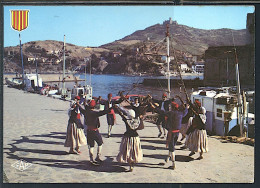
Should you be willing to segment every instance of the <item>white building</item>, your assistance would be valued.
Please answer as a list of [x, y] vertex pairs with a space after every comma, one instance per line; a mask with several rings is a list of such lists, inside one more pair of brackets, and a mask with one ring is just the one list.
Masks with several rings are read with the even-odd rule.
[[180, 69], [183, 71], [185, 71], [189, 69], [186, 63], [182, 63], [181, 65], [180, 63]]
[[194, 72], [200, 73], [204, 73], [204, 63], [196, 63], [192, 65], [192, 68]]
[[37, 79], [37, 75], [35, 74], [26, 74], [24, 80], [26, 87], [27, 88], [42, 87], [42, 79], [38, 73], [38, 82]]

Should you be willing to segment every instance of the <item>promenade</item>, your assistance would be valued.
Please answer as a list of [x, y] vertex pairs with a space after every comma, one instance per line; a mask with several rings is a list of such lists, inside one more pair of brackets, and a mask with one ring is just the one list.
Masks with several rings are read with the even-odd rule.
[[[117, 123], [113, 128], [112, 133], [112, 137], [106, 138], [107, 129], [106, 116], [100, 118], [101, 124], [100, 131], [102, 134], [104, 143], [102, 153], [102, 159], [105, 161], [99, 166], [94, 166], [89, 163], [89, 158], [87, 145], [79, 148], [83, 152], [79, 155], [68, 154], [69, 148], [64, 148], [68, 117], [67, 110], [69, 106], [69, 102], [30, 93], [4, 86], [3, 99], [3, 168], [9, 183], [254, 183], [254, 147], [236, 143], [231, 143], [211, 137], [209, 137], [209, 152], [204, 154], [204, 159], [198, 161], [199, 154], [189, 157], [190, 151], [180, 149], [181, 145], [176, 145], [176, 170], [167, 169], [171, 165], [171, 161], [166, 164], [164, 160], [169, 151], [165, 147], [165, 139], [157, 138], [158, 132], [156, 125], [145, 121], [145, 130], [139, 131], [144, 157], [142, 162], [136, 165], [133, 172], [128, 172], [129, 167], [125, 164], [120, 164], [116, 160], [122, 135], [125, 131], [125, 127], [121, 118], [117, 115]], [[17, 162], [22, 160], [29, 163], [25, 166], [13, 165]]]

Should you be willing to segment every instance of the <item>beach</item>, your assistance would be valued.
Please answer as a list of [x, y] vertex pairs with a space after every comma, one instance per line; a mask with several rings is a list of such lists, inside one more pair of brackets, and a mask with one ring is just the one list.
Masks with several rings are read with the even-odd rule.
[[[106, 138], [107, 130], [106, 116], [99, 117], [101, 125], [100, 130], [104, 143], [102, 151], [102, 159], [105, 161], [99, 166], [94, 166], [89, 163], [89, 157], [87, 145], [79, 148], [83, 152], [79, 155], [68, 154], [69, 148], [64, 147], [67, 127], [69, 102], [23, 91], [5, 86], [3, 86], [3, 167], [8, 183], [254, 183], [254, 163], [255, 165], [254, 147], [247, 145], [235, 143], [209, 136], [209, 152], [204, 154], [204, 159], [198, 160], [199, 154], [189, 157], [190, 151], [180, 149], [181, 145], [176, 145], [176, 170], [168, 169], [172, 162], [165, 163], [165, 159], [169, 151], [165, 147], [165, 139], [157, 138], [158, 132], [156, 125], [149, 122], [145, 122], [145, 128], [139, 132], [144, 156], [142, 161], [136, 165], [133, 172], [128, 172], [128, 165], [119, 163], [116, 160], [122, 135], [125, 131], [125, 125], [118, 114], [112, 133], [112, 137]], [[15, 163], [22, 160], [28, 162], [27, 168], [22, 171], [13, 167]], [[94, 152], [96, 155], [96, 145]]]

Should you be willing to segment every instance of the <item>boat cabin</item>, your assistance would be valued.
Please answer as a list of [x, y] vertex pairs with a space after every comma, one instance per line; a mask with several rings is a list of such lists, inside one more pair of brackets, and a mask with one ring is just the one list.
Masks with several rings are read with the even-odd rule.
[[[238, 124], [238, 116], [237, 103], [238, 105], [237, 95], [229, 92], [227, 91], [231, 91], [227, 88], [221, 88], [223, 89], [207, 90], [200, 90], [196, 91], [191, 94], [191, 100], [193, 103], [197, 100], [199, 100], [200, 101], [202, 106], [205, 107], [206, 111], [206, 115], [207, 119], [206, 124], [206, 130], [211, 134], [223, 136], [228, 134], [230, 130]], [[244, 110], [244, 114], [243, 123], [244, 125], [249, 121], [248, 116], [248, 103], [247, 101]]]
[[37, 79], [37, 75], [35, 74], [25, 74], [24, 80], [25, 86], [27, 89], [31, 88], [35, 89], [37, 87], [42, 87], [42, 79], [38, 73], [38, 81]]
[[89, 85], [81, 87], [74, 87], [71, 91], [71, 99], [73, 99], [77, 96], [80, 96], [82, 98], [86, 98], [84, 99], [91, 100], [92, 98], [92, 87]]

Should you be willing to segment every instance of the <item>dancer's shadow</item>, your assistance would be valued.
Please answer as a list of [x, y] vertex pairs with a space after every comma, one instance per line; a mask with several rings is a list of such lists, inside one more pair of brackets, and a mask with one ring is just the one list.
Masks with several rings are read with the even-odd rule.
[[[107, 159], [103, 161], [100, 165], [94, 165], [89, 162], [90, 161], [85, 160], [81, 161], [69, 160], [57, 159], [37, 158], [31, 158], [23, 157], [23, 160], [33, 164], [37, 164], [50, 167], [54, 167], [64, 169], [80, 169], [78, 170], [101, 172], [116, 173], [127, 172], [128, 170], [122, 166], [127, 166], [123, 164], [123, 165], [115, 161], [110, 157], [107, 157]], [[7, 152], [8, 157], [7, 158], [13, 159], [20, 160], [20, 157], [11, 152]]]
[[50, 134], [46, 134], [36, 135], [32, 135], [32, 137], [44, 137], [55, 138], [65, 140], [66, 138], [66, 132], [51, 132]]
[[141, 147], [142, 149], [153, 150], [164, 150], [167, 148], [165, 147], [161, 147], [149, 145], [146, 145], [142, 144]]
[[[175, 161], [184, 162], [189, 162], [194, 160], [192, 157], [188, 156], [180, 155], [176, 155], [175, 157]], [[149, 158], [159, 159], [164, 160], [166, 159], [167, 155], [155, 154], [148, 155], [144, 154], [143, 156]]]
[[164, 140], [154, 140], [142, 139], [141, 137], [141, 143], [145, 142], [157, 144], [164, 144], [167, 142]]
[[65, 143], [63, 142], [57, 142], [53, 141], [39, 140], [31, 139], [26, 136], [22, 136], [22, 139], [18, 140], [13, 140], [16, 141], [12, 144], [16, 145], [22, 143], [27, 143], [42, 144], [51, 144], [58, 145], [62, 145]]
[[[111, 133], [110, 138], [113, 137], [111, 138], [115, 137], [119, 137], [119, 138], [123, 136], [123, 134], [115, 134]], [[107, 133], [101, 133], [102, 137], [108, 138], [107, 137]]]
[[69, 154], [65, 151], [61, 151], [47, 150], [34, 149], [30, 149], [20, 148], [13, 144], [8, 144], [12, 147], [10, 148], [4, 148], [5, 150], [9, 150], [9, 152], [4, 152], [7, 153], [23, 152], [33, 153], [40, 154], [58, 155], [65, 155]]

